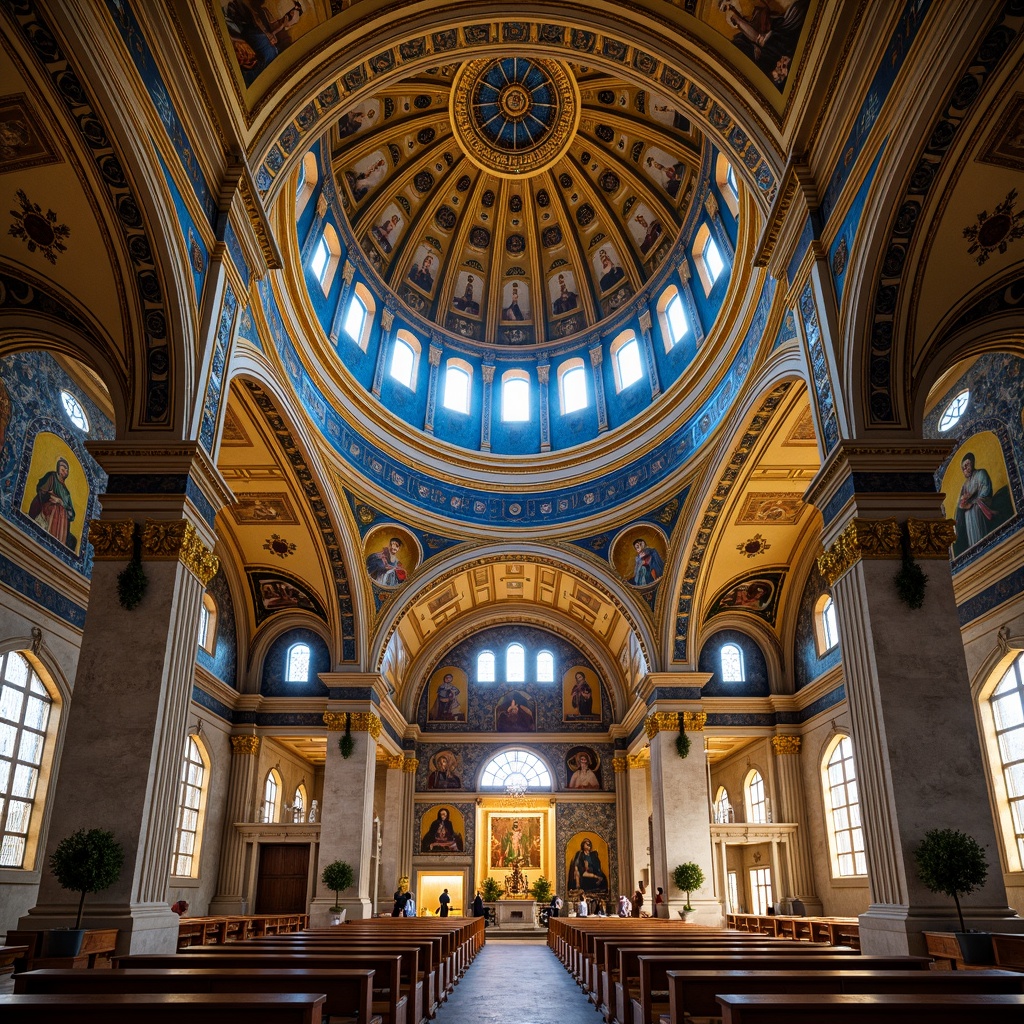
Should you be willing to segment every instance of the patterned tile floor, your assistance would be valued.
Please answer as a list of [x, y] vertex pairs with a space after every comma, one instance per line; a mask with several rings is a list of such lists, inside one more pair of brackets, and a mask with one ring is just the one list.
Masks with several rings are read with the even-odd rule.
[[599, 1024], [600, 1020], [595, 1010], [543, 940], [493, 940], [488, 937], [486, 944], [445, 1004], [438, 1011], [435, 1024]]

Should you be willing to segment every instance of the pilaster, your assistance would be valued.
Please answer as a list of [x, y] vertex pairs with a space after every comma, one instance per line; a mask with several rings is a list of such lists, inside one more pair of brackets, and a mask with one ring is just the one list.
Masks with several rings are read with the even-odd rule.
[[801, 737], [794, 735], [779, 735], [771, 738], [777, 787], [777, 805], [776, 820], [798, 825], [796, 832], [787, 842], [787, 857], [789, 892], [781, 895], [784, 899], [800, 899], [808, 915], [820, 915], [823, 909], [821, 899], [815, 894], [801, 770]]
[[245, 867], [244, 862], [245, 844], [235, 824], [246, 822], [249, 810], [255, 801], [258, 776], [258, 759], [260, 740], [256, 735], [230, 736], [232, 751], [228, 796], [220, 854], [217, 891], [207, 911], [212, 915], [242, 915], [249, 911], [245, 897]]
[[541, 445], [541, 451], [550, 451], [551, 446], [550, 435], [549, 377], [550, 373], [550, 364], [541, 364], [537, 368], [539, 387], [539, 402]]
[[603, 346], [599, 343], [589, 349], [589, 356], [592, 369], [592, 377], [595, 394], [595, 404], [597, 412], [599, 434], [608, 430], [608, 422], [602, 366], [603, 360]]
[[[648, 775], [649, 763], [645, 757], [638, 755], [630, 755], [626, 758], [629, 799], [629, 857], [620, 856], [620, 876], [629, 867], [629, 877], [620, 881], [620, 891], [630, 894], [634, 891], [638, 880], [643, 879], [653, 881], [651, 870], [649, 791]], [[657, 880], [664, 886], [663, 876]]]

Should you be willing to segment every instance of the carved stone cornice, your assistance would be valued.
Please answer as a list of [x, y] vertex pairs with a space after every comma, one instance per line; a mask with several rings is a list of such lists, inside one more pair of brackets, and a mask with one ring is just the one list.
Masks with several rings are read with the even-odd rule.
[[201, 540], [193, 524], [185, 520], [168, 521], [147, 519], [143, 528], [141, 550], [143, 559], [154, 560], [178, 560], [206, 586], [216, 573], [219, 566], [219, 560]]
[[916, 558], [948, 560], [949, 550], [955, 540], [956, 530], [954, 521], [947, 519], [927, 519], [907, 518], [907, 527], [909, 538], [910, 554]]
[[771, 738], [772, 747], [776, 756], [790, 755], [799, 753], [801, 748], [801, 737], [793, 735], [779, 735]]
[[351, 730], [354, 732], [368, 732], [375, 741], [379, 736], [383, 725], [379, 717], [371, 712], [354, 712], [350, 714], [351, 724]]
[[679, 725], [678, 713], [672, 712], [653, 712], [645, 718], [644, 726], [647, 737], [651, 739], [661, 731], [669, 731], [674, 732], [678, 731]]
[[94, 558], [98, 560], [130, 560], [133, 553], [133, 542], [134, 520], [106, 520], [94, 519], [89, 522], [88, 531], [88, 539], [94, 550]]
[[627, 758], [625, 757], [617, 756], [612, 758], [612, 764], [614, 772], [617, 774], [625, 773], [627, 769]]
[[692, 732], [703, 731], [705, 727], [707, 719], [707, 713], [703, 712], [683, 712], [683, 724], [685, 732]]
[[407, 773], [415, 773], [419, 764], [419, 759], [412, 757], [405, 757], [402, 767], [402, 770]]
[[253, 735], [230, 736], [230, 738], [234, 754], [243, 755], [254, 755], [258, 754], [260, 746], [260, 737]]
[[830, 587], [862, 558], [895, 559], [901, 557], [901, 529], [895, 517], [885, 519], [852, 519], [829, 549], [818, 557], [817, 564]]

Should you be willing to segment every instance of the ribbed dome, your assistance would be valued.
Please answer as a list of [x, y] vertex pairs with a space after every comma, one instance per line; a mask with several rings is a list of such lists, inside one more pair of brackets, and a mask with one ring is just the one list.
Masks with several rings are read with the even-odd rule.
[[408, 310], [456, 336], [487, 345], [521, 346], [564, 339], [594, 327], [638, 293], [657, 270], [679, 236], [704, 155], [704, 140], [665, 98], [586, 67], [550, 60], [509, 56], [446, 66], [390, 85], [343, 116], [332, 132], [332, 164], [352, 231], [371, 265]]

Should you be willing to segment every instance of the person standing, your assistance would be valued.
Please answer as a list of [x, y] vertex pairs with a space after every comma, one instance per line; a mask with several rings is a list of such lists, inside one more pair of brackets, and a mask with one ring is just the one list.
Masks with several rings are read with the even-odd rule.
[[663, 916], [660, 908], [665, 905], [664, 895], [662, 887], [657, 887], [654, 899], [654, 914], [656, 917]]
[[439, 916], [445, 918], [449, 916], [449, 906], [451, 902], [451, 899], [447, 888], [445, 888], [439, 898]]
[[391, 917], [398, 917], [403, 916], [406, 897], [406, 895], [400, 885], [394, 893], [394, 903]]
[[561, 897], [556, 893], [552, 895], [549, 908], [549, 917], [558, 917], [563, 904]]
[[632, 906], [628, 897], [624, 894], [619, 896], [617, 912], [620, 918], [631, 917]]
[[645, 891], [645, 887], [642, 880], [637, 882], [637, 889], [634, 894], [632, 900], [631, 916], [638, 919], [641, 915], [641, 912], [644, 901]]
[[408, 917], [416, 917], [416, 909], [415, 900], [411, 892], [407, 892], [405, 895], [405, 901], [403, 911], [403, 916]]
[[481, 917], [485, 916], [485, 911], [483, 899], [481, 891], [478, 890], [473, 902], [473, 917]]
[[577, 917], [587, 917], [589, 913], [589, 909], [587, 901], [585, 897], [581, 896], [578, 903], [577, 910]]

